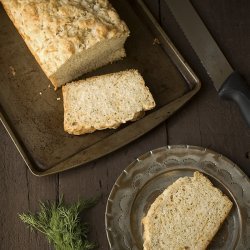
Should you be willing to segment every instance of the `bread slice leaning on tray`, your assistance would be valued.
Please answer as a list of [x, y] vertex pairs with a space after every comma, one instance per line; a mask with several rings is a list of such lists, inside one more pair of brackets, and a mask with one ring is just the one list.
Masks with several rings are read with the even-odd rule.
[[155, 107], [155, 103], [153, 98], [142, 77], [137, 70], [128, 70], [89, 78], [85, 80], [70, 83], [62, 87], [64, 104], [64, 130], [71, 134], [79, 135], [81, 134], [90, 133], [96, 130], [100, 130], [110, 128], [116, 128], [128, 121], [134, 121], [142, 117], [145, 111]]
[[0, 0], [10, 18], [26, 43], [28, 47], [47, 76], [56, 88], [57, 88], [83, 74], [109, 63], [122, 58], [125, 56], [124, 43], [129, 35], [129, 31], [125, 23], [119, 17], [116, 11], [107, 0], [76, 0], [72, 1], [54, 0]]

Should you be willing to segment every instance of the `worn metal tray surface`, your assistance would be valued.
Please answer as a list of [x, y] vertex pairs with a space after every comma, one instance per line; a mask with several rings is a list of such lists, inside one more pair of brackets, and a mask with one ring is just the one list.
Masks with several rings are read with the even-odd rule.
[[199, 171], [208, 177], [213, 184], [229, 197], [233, 203], [233, 207], [222, 226], [209, 245], [207, 249], [214, 250], [218, 250], [249, 249], [250, 243], [250, 182], [248, 178], [241, 170], [238, 166], [225, 157], [213, 151], [195, 146], [179, 145], [175, 145], [157, 149], [149, 152], [141, 156], [124, 170], [118, 178], [113, 187], [107, 202], [105, 218], [106, 230], [109, 243], [111, 249], [124, 249], [138, 250], [143, 249], [143, 227], [141, 221], [158, 195], [180, 177], [189, 176], [193, 176], [194, 171]]
[[130, 68], [137, 68], [143, 76], [158, 105], [142, 119], [136, 122], [126, 124], [115, 130], [111, 129], [80, 136], [72, 136], [63, 131], [63, 102], [60, 89], [55, 92], [50, 82], [42, 71], [1, 6], [0, 9], [0, 90], [0, 118], [29, 168], [36, 175], [42, 176], [66, 170], [84, 164], [107, 154], [123, 146], [139, 137], [165, 120], [186, 103], [190, 98], [196, 94], [200, 87], [200, 82], [182, 58], [166, 35], [154, 19], [142, 1], [119, 0], [111, 2], [130, 29], [131, 34], [126, 44], [127, 58], [123, 60], [104, 67], [80, 78], [89, 76], [118, 71]]

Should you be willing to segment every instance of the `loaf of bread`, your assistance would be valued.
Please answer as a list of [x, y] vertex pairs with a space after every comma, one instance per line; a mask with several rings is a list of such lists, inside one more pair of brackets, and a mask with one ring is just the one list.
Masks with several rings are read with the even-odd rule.
[[107, 0], [29, 0], [0, 0], [10, 18], [14, 24], [45, 73], [52, 82], [56, 88], [74, 79], [82, 74], [90, 71], [113, 61], [120, 59], [125, 56], [124, 43], [129, 34], [129, 31], [125, 23], [121, 20], [116, 12]]
[[149, 90], [146, 86], [142, 77], [137, 70], [128, 70], [119, 72], [90, 78], [76, 82], [70, 83], [62, 87], [64, 106], [64, 129], [67, 133], [78, 135], [108, 128], [116, 128], [123, 123], [141, 118], [146, 110], [149, 110], [155, 107], [155, 102]]
[[223, 195], [221, 191], [213, 186], [209, 179], [207, 178], [199, 172], [195, 172], [193, 177], [186, 177], [180, 178], [170, 186], [160, 195], [156, 199], [152, 204], [147, 214], [142, 221], [144, 228], [144, 250], [164, 250], [169, 249], [173, 250], [186, 249], [192, 250], [194, 249], [201, 250], [206, 248], [214, 236], [229, 213], [233, 205], [227, 196]]

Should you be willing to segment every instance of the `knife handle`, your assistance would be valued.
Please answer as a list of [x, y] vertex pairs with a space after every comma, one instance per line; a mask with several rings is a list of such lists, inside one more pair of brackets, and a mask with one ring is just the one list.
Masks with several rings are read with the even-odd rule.
[[246, 121], [249, 127], [250, 127], [250, 86], [242, 77], [239, 73], [235, 72], [233, 72], [226, 80], [219, 91], [219, 96], [225, 99], [232, 100], [236, 103], [237, 103], [240, 109], [242, 114]]

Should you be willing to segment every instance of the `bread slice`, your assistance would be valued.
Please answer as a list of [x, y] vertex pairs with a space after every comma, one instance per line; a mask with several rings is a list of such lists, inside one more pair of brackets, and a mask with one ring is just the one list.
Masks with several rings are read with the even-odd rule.
[[90, 78], [76, 82], [70, 83], [62, 87], [64, 106], [64, 129], [67, 133], [78, 135], [92, 132], [96, 130], [100, 130], [108, 128], [117, 128], [123, 123], [141, 118], [146, 110], [149, 110], [155, 107], [155, 102], [149, 90], [146, 86], [142, 77], [137, 70], [128, 70], [115, 73], [103, 75]]
[[199, 172], [195, 172], [193, 177], [186, 177], [180, 178], [170, 186], [160, 195], [156, 199], [152, 204], [147, 214], [142, 221], [144, 228], [143, 239], [144, 237], [144, 250], [157, 250], [194, 249], [201, 250], [206, 248], [231, 210], [233, 204], [227, 196], [223, 195], [221, 191], [213, 186], [209, 179], [207, 178]]
[[119, 17], [116, 11], [107, 0], [78, 0], [72, 1], [38, 0], [0, 0], [10, 18], [47, 76], [57, 88], [85, 73], [121, 58], [125, 56], [124, 45], [125, 41], [129, 35], [129, 31], [125, 23]]

